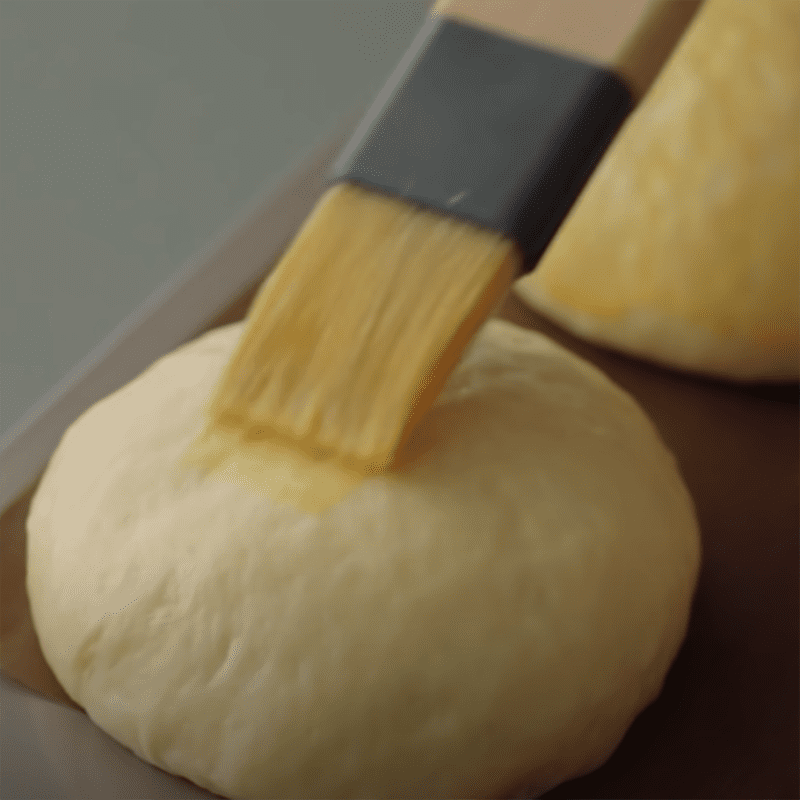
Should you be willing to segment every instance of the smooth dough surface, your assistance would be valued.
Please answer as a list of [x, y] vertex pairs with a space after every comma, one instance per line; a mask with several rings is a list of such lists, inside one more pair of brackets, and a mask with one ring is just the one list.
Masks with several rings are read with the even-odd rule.
[[202, 428], [205, 404], [243, 328], [221, 328], [163, 358], [130, 384], [91, 408], [65, 434], [39, 486], [28, 521], [28, 585], [32, 614], [45, 656], [62, 685], [102, 728], [148, 761], [228, 797], [486, 797], [525, 783], [537, 792], [598, 766], [609, 756], [638, 712], [655, 698], [684, 636], [699, 565], [699, 535], [692, 502], [671, 455], [638, 405], [594, 368], [546, 338], [504, 322], [492, 321], [483, 329], [416, 433], [417, 456], [399, 472], [367, 479], [339, 503], [319, 515], [304, 513], [237, 484], [186, 471], [181, 456]]
[[734, 380], [794, 381], [800, 374], [800, 77], [800, 3], [790, 0], [706, 0], [686, 36], [645, 99], [620, 132], [535, 271], [515, 285], [521, 298], [577, 335], [665, 365]]

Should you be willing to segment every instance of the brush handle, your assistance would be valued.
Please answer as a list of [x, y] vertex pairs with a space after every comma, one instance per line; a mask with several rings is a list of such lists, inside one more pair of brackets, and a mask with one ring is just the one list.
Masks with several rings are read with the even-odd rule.
[[445, 17], [468, 23], [512, 37], [527, 43], [546, 47], [609, 68], [624, 78], [637, 101], [645, 94], [704, 0], [618, 0], [612, 4], [607, 0], [437, 0], [432, 9], [432, 15]]
[[518, 243], [525, 271], [533, 268], [624, 120], [651, 83], [699, 5], [701, 0], [618, 0], [611, 15], [607, 0], [441, 0], [335, 164], [333, 179], [359, 184], [502, 234]]
[[653, 0], [646, 8], [637, 25], [615, 53], [610, 66], [625, 79], [639, 100], [646, 93], [668, 59], [702, 4], [703, 0]]

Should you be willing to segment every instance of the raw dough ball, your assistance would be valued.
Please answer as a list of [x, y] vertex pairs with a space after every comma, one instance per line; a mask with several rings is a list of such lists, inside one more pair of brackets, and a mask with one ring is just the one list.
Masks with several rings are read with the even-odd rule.
[[699, 539], [692, 502], [670, 454], [637, 404], [592, 367], [543, 337], [500, 321], [488, 324], [415, 434], [418, 456], [398, 473], [368, 479], [338, 504], [316, 517], [232, 483], [203, 477], [180, 466], [182, 454], [203, 426], [203, 407], [242, 330], [238, 325], [218, 330], [162, 359], [132, 383], [90, 409], [68, 430], [38, 488], [28, 523], [28, 584], [32, 613], [45, 656], [64, 687], [101, 727], [145, 759], [222, 794], [237, 797], [484, 796], [530, 781], [538, 792], [604, 762], [638, 712], [656, 696], [684, 635], [698, 569]]
[[517, 284], [517, 292], [526, 302], [579, 336], [670, 366], [735, 380], [797, 380], [800, 370], [800, 320], [798, 316], [800, 242], [800, 3], [790, 0], [707, 0], [687, 35], [651, 91], [617, 137], [536, 270]]

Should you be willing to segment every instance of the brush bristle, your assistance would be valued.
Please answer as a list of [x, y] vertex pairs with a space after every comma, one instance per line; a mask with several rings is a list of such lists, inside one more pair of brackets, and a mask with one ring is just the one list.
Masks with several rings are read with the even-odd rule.
[[289, 440], [316, 458], [334, 459], [367, 472], [387, 469], [407, 432], [432, 403], [470, 339], [510, 286], [518, 267], [517, 247], [504, 236], [344, 183], [328, 191], [252, 304], [244, 333], [224, 373], [211, 406], [212, 424], [240, 429], [249, 436]]

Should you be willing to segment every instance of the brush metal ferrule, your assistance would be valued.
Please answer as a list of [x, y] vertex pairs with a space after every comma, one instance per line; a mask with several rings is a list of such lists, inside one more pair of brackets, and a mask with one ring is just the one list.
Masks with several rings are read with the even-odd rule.
[[440, 17], [431, 19], [419, 34], [333, 166], [333, 181], [356, 183], [510, 236], [522, 249], [526, 271], [533, 268], [634, 103], [630, 89], [615, 72], [570, 56], [532, 46], [472, 25]]

